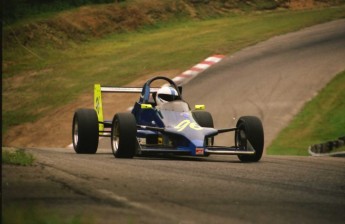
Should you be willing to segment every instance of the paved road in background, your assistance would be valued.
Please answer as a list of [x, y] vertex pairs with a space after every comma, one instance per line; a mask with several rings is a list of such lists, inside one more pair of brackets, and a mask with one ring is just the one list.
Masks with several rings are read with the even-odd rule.
[[[78, 215], [96, 223], [263, 223], [343, 223], [345, 219], [345, 162], [343, 158], [292, 157], [264, 156], [261, 162], [248, 164], [239, 162], [235, 156], [212, 156], [205, 158], [149, 158], [115, 159], [108, 148], [102, 146], [96, 155], [77, 155], [70, 149], [26, 149], [35, 155], [40, 168], [40, 182], [35, 179], [25, 181], [25, 174], [13, 180], [5, 175], [3, 189], [8, 201], [22, 203], [36, 203], [66, 217]], [[184, 86], [184, 98], [192, 104], [204, 103], [213, 116], [217, 127], [233, 126], [238, 117], [244, 115], [257, 115], [263, 120], [267, 145], [307, 100], [314, 96], [335, 74], [345, 69], [345, 20], [340, 20], [271, 39], [267, 41], [245, 49], [228, 57], [212, 68], [204, 72]], [[230, 141], [230, 137], [215, 140], [226, 145]], [[33, 189], [31, 195], [23, 195], [28, 186]], [[11, 168], [5, 167], [4, 174], [10, 172]], [[38, 175], [31, 171], [27, 177]]]
[[[255, 115], [262, 119], [265, 132], [265, 145], [268, 146], [281, 129], [286, 126], [291, 119], [301, 108], [305, 102], [309, 100], [337, 74], [345, 69], [345, 19], [319, 25], [297, 32], [275, 37], [229, 56], [219, 63], [204, 72], [184, 86], [184, 97], [191, 105], [198, 104], [205, 104], [207, 109], [213, 116], [216, 127], [235, 126], [238, 118], [244, 115]], [[219, 144], [228, 144], [232, 141], [232, 137], [216, 138]]]

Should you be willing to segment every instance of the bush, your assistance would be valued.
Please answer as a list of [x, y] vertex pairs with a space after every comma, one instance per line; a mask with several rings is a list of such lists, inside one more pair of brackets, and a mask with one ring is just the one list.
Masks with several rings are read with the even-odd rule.
[[25, 152], [23, 149], [18, 149], [15, 151], [10, 151], [2, 149], [2, 163], [5, 164], [10, 164], [26, 166], [30, 165], [34, 162], [34, 158], [32, 154], [26, 153]]
[[119, 2], [126, 1], [124, 0], [3, 0], [3, 24], [10, 24], [24, 18], [35, 15], [43, 13], [51, 12], [55, 12], [67, 9], [78, 7], [84, 5], [95, 4], [99, 4]]

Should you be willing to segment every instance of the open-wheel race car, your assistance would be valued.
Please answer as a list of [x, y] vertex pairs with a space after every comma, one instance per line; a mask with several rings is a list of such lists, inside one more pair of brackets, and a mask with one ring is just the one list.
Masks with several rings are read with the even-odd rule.
[[[134, 156], [149, 155], [157, 155], [166, 154], [196, 156], [209, 156], [210, 154], [233, 155], [237, 155], [240, 160], [244, 162], [256, 162], [260, 160], [263, 154], [264, 140], [264, 136], [263, 127], [260, 119], [254, 116], [244, 116], [239, 118], [235, 127], [219, 129], [214, 128], [213, 118], [209, 112], [205, 111], [205, 105], [195, 105], [195, 109], [191, 110], [190, 106], [182, 98], [182, 87], [178, 87], [171, 79], [165, 77], [158, 76], [147, 81], [142, 88], [122, 87], [107, 87], [96, 84], [94, 90], [94, 109], [78, 109], [74, 114], [72, 128], [72, 134], [73, 146], [76, 153], [82, 153], [91, 154], [96, 153], [98, 146], [100, 136], [111, 138], [111, 146], [113, 154], [116, 158], [133, 158]], [[140, 97], [130, 112], [118, 113], [114, 115], [113, 119], [108, 121], [103, 119], [102, 94], [103, 92], [141, 93]], [[227, 147], [214, 145], [214, 137], [224, 132], [234, 132], [235, 145]], [[167, 84], [159, 88], [151, 87], [152, 83], [158, 80], [163, 80]]]

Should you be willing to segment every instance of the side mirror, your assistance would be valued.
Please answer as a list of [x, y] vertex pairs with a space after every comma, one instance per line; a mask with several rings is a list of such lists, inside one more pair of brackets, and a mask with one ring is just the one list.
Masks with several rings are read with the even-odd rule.
[[205, 105], [195, 105], [195, 110], [205, 110]]
[[152, 109], [153, 108], [151, 104], [141, 104], [141, 109]]
[[182, 96], [182, 86], [178, 86], [179, 91]]

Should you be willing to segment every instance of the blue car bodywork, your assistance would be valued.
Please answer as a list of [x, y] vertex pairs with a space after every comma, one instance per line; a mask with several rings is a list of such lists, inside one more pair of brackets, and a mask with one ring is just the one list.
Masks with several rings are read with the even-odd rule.
[[[255, 150], [243, 135], [239, 131], [238, 127], [223, 129], [216, 129], [210, 126], [201, 126], [199, 121], [195, 119], [195, 115], [198, 111], [191, 110], [188, 104], [182, 98], [182, 87], [178, 87], [171, 79], [164, 77], [156, 77], [147, 81], [142, 88], [110, 87], [101, 87], [100, 92], [112, 92], [141, 93], [140, 99], [136, 102], [131, 112], [134, 115], [136, 123], [136, 134], [137, 144], [136, 155], [155, 154], [161, 154], [165, 153], [169, 154], [199, 156], [207, 156], [211, 154], [246, 155], [249, 156], [255, 154]], [[162, 105], [157, 105], [155, 101], [155, 95], [158, 89], [150, 87], [155, 80], [165, 80], [169, 85], [177, 90], [179, 98], [171, 102], [168, 102]], [[113, 121], [103, 121], [102, 108], [99, 108], [100, 94], [99, 95], [99, 100], [95, 94], [95, 109], [98, 115], [100, 127], [100, 135], [110, 137], [112, 132], [105, 129], [112, 128]], [[214, 136], [226, 132], [235, 131], [235, 146], [228, 147], [220, 146], [214, 146], [213, 143]], [[104, 125], [104, 130], [100, 125]]]
[[[204, 105], [196, 105], [196, 109], [192, 110], [182, 97], [182, 87], [178, 87], [171, 79], [164, 77], [156, 77], [147, 81], [142, 88], [122, 87], [109, 87], [96, 84], [94, 88], [94, 109], [81, 108], [75, 111], [72, 124], [72, 136], [73, 146], [76, 153], [85, 154], [92, 154], [97, 152], [100, 136], [106, 137], [110, 137], [111, 146], [113, 154], [116, 158], [132, 158], [137, 155], [156, 155], [167, 154], [197, 156], [207, 156], [211, 154], [233, 155], [237, 155], [240, 160], [244, 162], [256, 162], [260, 160], [263, 152], [264, 140], [263, 126], [259, 118], [252, 116], [244, 116], [239, 118], [235, 127], [222, 129], [217, 129], [213, 127], [213, 120], [211, 114], [204, 110]], [[102, 92], [114, 93], [120, 92], [127, 93], [141, 93], [140, 97], [130, 112], [124, 113], [116, 113], [111, 121], [104, 120], [103, 115]], [[174, 100], [158, 105], [155, 100], [158, 89], [150, 86], [155, 80], [165, 81], [170, 87], [175, 89], [177, 94]], [[222, 146], [214, 146], [214, 137], [224, 132], [234, 132], [235, 145], [230, 147]]]

